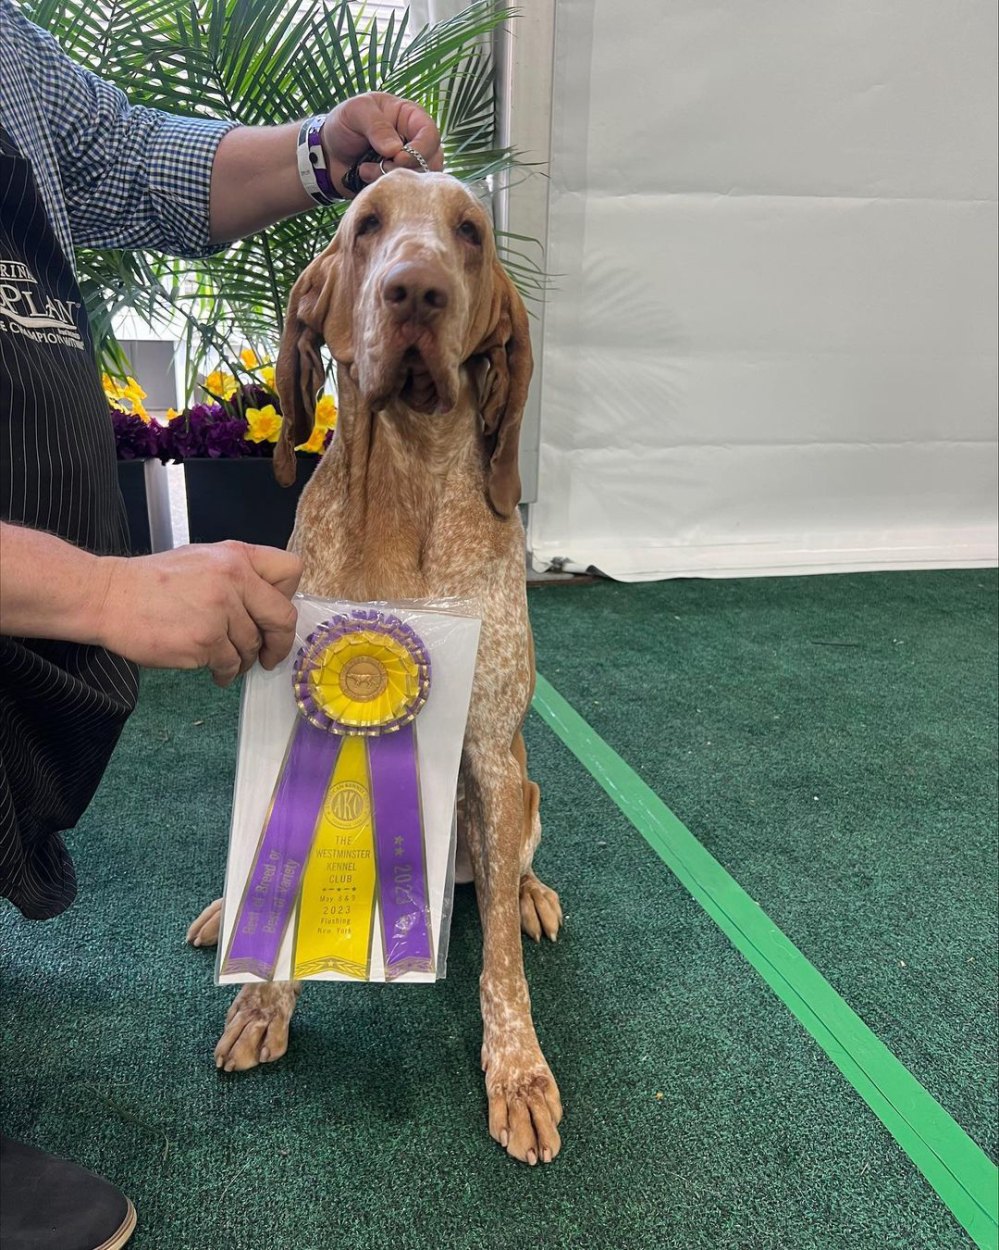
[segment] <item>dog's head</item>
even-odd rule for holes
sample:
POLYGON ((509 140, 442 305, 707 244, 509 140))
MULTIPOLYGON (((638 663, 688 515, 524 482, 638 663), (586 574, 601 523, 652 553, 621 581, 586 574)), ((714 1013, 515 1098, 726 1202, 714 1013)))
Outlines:
POLYGON ((453 409, 459 399, 459 371, 467 364, 479 391, 479 408, 488 459, 487 490, 492 507, 501 516, 510 516, 520 499, 517 459, 520 426, 532 369, 528 319, 518 292, 498 261, 490 220, 480 203, 460 182, 450 176, 397 170, 374 182, 353 201, 329 247, 306 268, 292 290, 275 374, 285 420, 274 463, 278 479, 286 484, 295 479, 294 447, 310 435, 316 398, 324 383, 320 349, 324 341, 342 370, 347 369, 365 407, 377 412, 396 400, 430 420, 453 409))

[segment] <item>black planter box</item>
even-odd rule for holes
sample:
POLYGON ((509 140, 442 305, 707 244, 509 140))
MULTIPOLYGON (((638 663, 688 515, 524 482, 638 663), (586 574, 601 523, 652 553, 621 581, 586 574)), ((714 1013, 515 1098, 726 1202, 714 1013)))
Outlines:
POLYGON ((119 485, 124 502, 129 533, 129 553, 135 555, 149 554, 153 549, 150 525, 144 460, 117 461, 119 485))
POLYGON ((214 542, 229 539, 284 548, 291 536, 299 496, 319 461, 319 456, 299 452, 296 482, 290 487, 281 487, 274 478, 271 458, 219 459, 199 458, 184 461, 190 542, 214 542))

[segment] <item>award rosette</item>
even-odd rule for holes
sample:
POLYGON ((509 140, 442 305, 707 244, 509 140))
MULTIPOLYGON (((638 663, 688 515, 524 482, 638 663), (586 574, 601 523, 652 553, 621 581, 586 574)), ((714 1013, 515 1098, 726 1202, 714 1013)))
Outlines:
MULTIPOLYGON (((430 890, 418 730, 419 718, 430 696, 433 666, 429 646, 412 626, 393 613, 372 607, 357 607, 325 618, 309 633, 291 665, 290 684, 295 717, 249 865, 224 927, 219 980, 329 975, 327 979, 390 980, 415 972, 425 981, 443 973, 436 961, 434 933, 442 928, 435 900, 443 883, 440 848, 434 847, 435 890, 430 890)), ((464 709, 467 713, 478 621, 451 616, 472 632, 471 665, 463 656, 464 709)), ((446 762, 456 776, 460 737, 446 762)), ((227 882, 226 913, 230 912, 231 879, 227 882)), ((442 826, 440 800, 436 801, 436 823, 442 826)), ((245 767, 241 741, 240 771, 245 767)))

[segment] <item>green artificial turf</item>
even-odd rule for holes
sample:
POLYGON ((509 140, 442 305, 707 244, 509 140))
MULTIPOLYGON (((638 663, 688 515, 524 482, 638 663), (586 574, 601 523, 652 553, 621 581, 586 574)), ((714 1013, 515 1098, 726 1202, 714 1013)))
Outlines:
POLYGON ((586 594, 556 587, 534 596, 532 612, 542 671, 598 733, 640 774, 994 1161, 999 1157, 997 1138, 997 776, 997 577, 995 571, 969 571, 592 586, 586 594))
MULTIPOLYGON (((82 897, 66 915, 41 925, 0 912, 3 949, 3 1130, 77 1159, 120 1182, 139 1207, 138 1250, 308 1250, 331 1247, 603 1247, 626 1250, 930 1250, 971 1245, 934 1193, 854 1091, 555 737, 532 715, 527 734, 532 772, 542 786, 545 836, 536 867, 562 895, 567 925, 558 945, 528 946, 526 960, 538 1031, 566 1102, 563 1155, 548 1169, 517 1166, 488 1138, 478 1056, 478 920, 469 890, 458 892, 447 980, 432 987, 310 986, 303 995, 286 1059, 244 1075, 218 1076, 210 1058, 231 993, 212 985, 212 955, 183 946, 184 926, 221 887, 235 742, 236 692, 217 692, 203 675, 146 674, 142 699, 95 803, 72 836, 82 897)), ((665 800, 983 1148, 995 1151, 995 575, 978 572, 558 588, 531 592, 540 670, 665 800)))

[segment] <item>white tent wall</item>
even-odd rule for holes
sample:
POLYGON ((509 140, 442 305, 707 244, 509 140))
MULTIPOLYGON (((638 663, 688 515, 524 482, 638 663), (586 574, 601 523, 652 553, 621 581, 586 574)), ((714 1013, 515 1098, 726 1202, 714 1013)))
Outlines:
POLYGON ((557 0, 547 267, 555 277, 544 320, 538 500, 530 508, 529 543, 538 568, 556 559, 624 579, 991 564, 997 561, 996 12, 995 0, 754 0, 633 0, 557 0))

